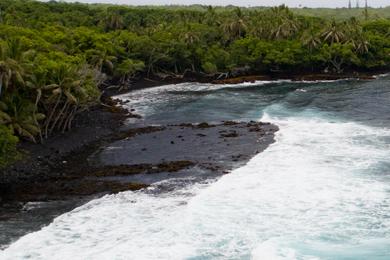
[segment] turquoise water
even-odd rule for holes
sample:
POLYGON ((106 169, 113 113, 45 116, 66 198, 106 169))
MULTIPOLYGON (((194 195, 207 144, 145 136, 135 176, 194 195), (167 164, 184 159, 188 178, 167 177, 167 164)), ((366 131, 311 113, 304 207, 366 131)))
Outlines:
POLYGON ((230 120, 256 120, 269 121, 278 125, 280 129, 276 136, 276 142, 265 151, 251 159, 246 165, 217 180, 212 180, 161 194, 150 192, 125 192, 95 200, 55 219, 53 223, 35 233, 28 234, 0 253, 0 259, 30 258, 35 259, 390 259, 390 78, 383 77, 373 81, 306 82, 302 83, 282 82, 247 84, 235 86, 225 86, 205 84, 181 84, 137 91, 120 98, 131 100, 129 105, 144 115, 145 120, 156 123, 193 122, 230 120))

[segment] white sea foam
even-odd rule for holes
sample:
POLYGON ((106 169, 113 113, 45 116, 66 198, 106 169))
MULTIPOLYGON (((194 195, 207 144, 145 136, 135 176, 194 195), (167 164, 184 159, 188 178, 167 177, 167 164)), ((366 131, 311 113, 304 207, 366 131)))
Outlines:
POLYGON ((125 192, 95 200, 55 219, 53 223, 39 231, 25 236, 0 253, 0 259, 18 259, 22 258, 43 259, 338 259, 342 258, 357 259, 390 259, 390 183, 384 181, 385 175, 377 173, 383 163, 387 162, 390 155, 390 145, 383 139, 390 136, 390 130, 369 127, 353 123, 334 121, 306 116, 302 113, 293 117, 281 118, 264 116, 263 120, 271 121, 279 125, 280 129, 276 137, 277 141, 264 152, 256 156, 244 166, 210 184, 193 186, 170 193, 154 196, 139 192, 125 192))
POLYGON ((384 73, 382 74, 374 75, 375 80, 376 79, 380 78, 384 78, 390 76, 390 73, 384 73))
MULTIPOLYGON (((222 84, 196 83, 188 82, 190 83, 170 84, 157 87, 142 89, 121 95, 115 97, 127 102, 124 106, 131 109, 135 109, 137 113, 143 116, 149 115, 159 111, 162 107, 166 108, 167 104, 176 103, 179 101, 191 100, 195 97, 187 92, 200 93, 198 92, 211 93, 225 89, 235 89, 266 86, 267 85, 280 84, 285 83, 301 85, 308 85, 328 83, 349 80, 347 79, 341 79, 339 80, 325 80, 303 81, 281 80, 246 82, 238 84, 222 84)), ((307 90, 303 88, 298 88, 297 92, 306 92, 307 90)))
POLYGON ((271 84, 291 82, 290 80, 278 80, 274 81, 264 81, 246 82, 238 84, 222 84, 200 83, 193 83, 191 82, 187 83, 173 84, 165 85, 157 87, 142 89, 134 91, 121 95, 115 96, 118 98, 128 102, 129 103, 124 104, 125 107, 135 108, 138 114, 144 115, 153 113, 152 109, 156 108, 156 104, 169 104, 172 100, 172 96, 165 94, 170 93, 176 93, 175 98, 176 102, 181 99, 186 99, 190 96, 186 94, 181 95, 177 93, 184 92, 211 92, 224 89, 231 88, 244 88, 252 86, 258 86, 271 84))

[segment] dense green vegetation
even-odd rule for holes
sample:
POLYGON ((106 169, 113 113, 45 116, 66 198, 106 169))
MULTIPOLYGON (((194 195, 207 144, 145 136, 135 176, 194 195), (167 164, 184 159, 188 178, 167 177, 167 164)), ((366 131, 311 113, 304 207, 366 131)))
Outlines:
POLYGON ((19 156, 19 154, 16 149, 16 145, 18 141, 18 138, 12 134, 11 130, 6 127, 7 126, 1 125, 0 126, 0 168, 13 161, 19 156))
POLYGON ((299 15, 284 6, 264 9, 217 8, 207 7, 187 8, 138 8, 121 6, 73 4, 52 1, 47 3, 23 0, 1 0, 0 5, 0 122, 1 126, 0 153, 1 158, 16 142, 15 136, 36 141, 42 140, 55 131, 65 131, 71 128, 74 116, 99 100, 99 86, 115 85, 124 86, 138 76, 151 77, 158 74, 179 74, 188 70, 208 73, 225 72, 238 67, 247 67, 254 73, 268 73, 274 71, 294 72, 311 71, 316 72, 325 71, 340 73, 344 71, 388 69, 390 65, 390 20, 380 15, 372 15, 375 10, 371 8, 365 16, 359 11, 356 17, 345 19, 332 19, 299 15))

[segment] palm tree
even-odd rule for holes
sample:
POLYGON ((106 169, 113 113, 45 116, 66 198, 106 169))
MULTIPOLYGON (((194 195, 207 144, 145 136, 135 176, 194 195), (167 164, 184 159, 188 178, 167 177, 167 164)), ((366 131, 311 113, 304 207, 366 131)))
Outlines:
POLYGON ((273 40, 288 39, 294 36, 298 32, 301 27, 301 23, 299 22, 291 11, 286 6, 282 5, 282 6, 272 8, 268 10, 261 12, 255 12, 252 18, 252 29, 251 33, 255 36, 264 39, 273 40))
POLYGON ((63 65, 57 70, 53 72, 52 78, 57 84, 51 84, 43 88, 45 90, 50 90, 50 94, 45 98, 48 117, 47 117, 44 126, 44 134, 46 138, 53 132, 56 126, 59 130, 61 127, 64 132, 66 128, 70 129, 69 121, 71 121, 80 104, 80 99, 87 94, 83 88, 82 80, 74 80, 80 78, 76 67, 68 65, 63 65))
POLYGON ((199 41, 199 35, 191 30, 192 29, 188 28, 189 29, 188 31, 184 33, 183 38, 183 39, 187 46, 190 46, 194 44, 199 41))
POLYGON ((38 112, 39 110, 39 105, 41 101, 42 96, 46 94, 43 92, 45 92, 49 91, 55 88, 57 88, 58 84, 47 84, 47 81, 48 77, 47 72, 36 72, 29 76, 29 77, 27 81, 26 82, 26 87, 27 87, 31 90, 36 93, 34 108, 32 112, 34 121, 35 124, 40 127, 40 129, 39 134, 41 143, 43 139, 42 136, 41 127, 39 121, 41 121, 46 118, 46 115, 38 112))
POLYGON ((20 97, 20 95, 14 94, 8 96, 3 103, 7 106, 5 111, 7 115, 5 118, 5 125, 10 129, 12 133, 29 139, 35 143, 35 136, 40 132, 40 128, 35 122, 35 120, 32 115, 32 111, 34 110, 34 104, 27 100, 20 97))
POLYGON ((272 39, 287 39, 292 37, 299 29, 296 21, 293 19, 278 18, 275 23, 275 25, 271 32, 271 35, 272 39))
POLYGON ((87 54, 89 57, 89 63, 94 67, 100 72, 106 71, 108 74, 112 74, 114 69, 114 65, 113 63, 116 59, 116 57, 112 55, 111 56, 107 50, 108 49, 102 48, 104 49, 98 49, 90 50, 87 54))
POLYGON ((347 29, 346 38, 347 38, 346 42, 352 44, 352 45, 357 53, 362 54, 368 53, 370 44, 364 32, 362 27, 359 22, 355 17, 352 17, 347 23, 346 25, 347 29))
POLYGON ((355 36, 348 41, 350 43, 351 43, 354 48, 355 51, 360 54, 364 54, 369 52, 369 48, 370 44, 366 37, 363 33, 358 34, 354 35, 355 36))
POLYGON ((5 43, 7 44, 0 45, 0 98, 3 91, 4 92, 9 88, 14 88, 24 85, 24 80, 23 78, 24 70, 19 61, 17 60, 21 58, 22 54, 19 41, 14 40, 10 39, 5 43))
POLYGON ((234 40, 241 37, 245 36, 247 29, 246 19, 242 12, 240 8, 237 7, 234 11, 233 19, 229 19, 225 21, 226 22, 222 24, 222 30, 228 35, 229 39, 230 40, 234 40))
POLYGON ((343 28, 333 20, 326 29, 322 32, 321 36, 323 40, 324 41, 330 44, 344 42, 345 38, 346 38, 345 35, 343 28))
POLYGON ((145 67, 145 65, 142 61, 127 59, 123 61, 116 67, 116 69, 115 73, 120 77, 120 83, 122 89, 128 82, 131 78, 135 76, 137 72, 143 71, 145 67))
POLYGON ((200 40, 200 37, 198 33, 194 32, 190 26, 189 25, 186 31, 183 35, 182 39, 183 39, 186 46, 187 50, 189 50, 189 61, 191 64, 192 71, 195 71, 195 65, 197 57, 196 53, 196 49, 200 40))
POLYGON ((204 23, 210 26, 216 25, 217 21, 216 19, 217 15, 215 11, 215 7, 214 9, 211 5, 209 5, 205 14, 204 23))
POLYGON ((151 76, 150 75, 155 73, 156 68, 156 64, 161 61, 166 60, 169 58, 166 53, 158 52, 154 47, 150 53, 148 61, 146 65, 147 65, 147 77, 151 76))
POLYGON ((321 41, 320 38, 316 32, 312 30, 308 30, 302 35, 301 39, 303 46, 306 46, 309 50, 311 52, 316 49, 321 45, 321 41))
POLYGON ((12 132, 35 142, 35 136, 40 133, 40 129, 38 121, 43 119, 44 115, 36 112, 39 98, 41 93, 37 92, 36 102, 32 103, 21 97, 20 92, 26 87, 30 87, 26 80, 30 75, 26 70, 29 66, 27 56, 33 52, 24 52, 21 43, 19 39, 10 38, 4 44, 0 45, 0 122, 8 126, 8 127, 12 132))
POLYGON ((105 19, 105 22, 106 30, 116 30, 123 29, 124 25, 124 21, 121 15, 117 12, 116 12, 113 11, 108 13, 105 19))

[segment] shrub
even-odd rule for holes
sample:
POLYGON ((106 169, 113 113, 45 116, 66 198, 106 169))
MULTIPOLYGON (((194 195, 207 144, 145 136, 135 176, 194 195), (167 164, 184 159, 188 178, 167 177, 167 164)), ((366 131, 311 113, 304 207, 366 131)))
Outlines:
POLYGON ((6 126, 2 125, 0 125, 0 167, 3 167, 12 162, 16 160, 19 156, 18 152, 17 151, 16 146, 18 142, 18 138, 12 134, 12 133, 6 126))
POLYGON ((217 72, 217 68, 216 65, 210 62, 207 62, 202 65, 203 70, 207 73, 215 73, 217 72))

